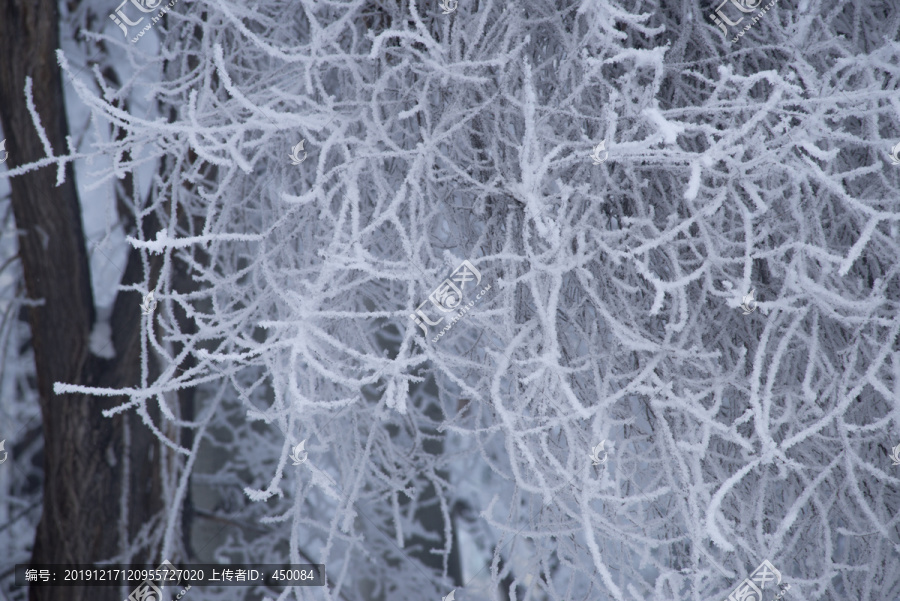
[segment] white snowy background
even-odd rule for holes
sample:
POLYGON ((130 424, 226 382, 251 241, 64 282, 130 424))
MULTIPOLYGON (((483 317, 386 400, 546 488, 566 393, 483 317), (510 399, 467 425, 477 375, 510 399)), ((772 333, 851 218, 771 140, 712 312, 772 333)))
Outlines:
MULTIPOLYGON (((460 1, 456 11, 443 15, 437 1, 183 0, 134 45, 108 17, 115 3, 93 0, 64 15, 60 53, 99 315, 113 302, 129 245, 165 257, 162 272, 139 288, 160 301, 152 319, 143 317, 142 385, 120 409, 149 421, 148 407, 163 411, 166 514, 150 544, 177 564, 188 556, 180 525, 185 503, 207 504, 191 535, 192 561, 326 564, 328 586, 285 590, 194 587, 190 599, 438 600, 454 589, 456 600, 721 601, 766 558, 780 570, 789 600, 885 601, 900 598, 900 470, 887 455, 900 438, 900 171, 888 154, 900 140, 900 7, 881 2, 776 2, 735 44, 708 17, 719 5, 705 0, 460 1), (409 316, 464 259, 476 266, 490 291, 436 343, 409 316), (165 228, 142 239, 127 239, 118 223, 117 183, 131 171, 138 193, 118 201, 139 215, 156 214, 165 228), (196 387, 196 418, 182 420, 174 394, 196 387), (197 287, 190 295, 173 290, 177 268, 186 269, 197 287), (309 158, 295 167, 287 155, 302 138, 309 158), (608 462, 592 466, 590 450, 605 439, 608 462), (295 467, 288 454, 303 439, 309 459, 295 467), (755 289, 758 309, 745 316, 740 299, 755 289), (588 156, 604 140, 609 159, 596 166, 588 156), (194 443, 183 447, 174 425, 194 430, 194 443), (175 318, 178 306, 194 321, 190 329, 175 318), (453 561, 461 562, 462 583, 452 581, 453 561)), ((23 301, 7 184, 3 179, 2 298, 2 436, 38 418, 25 327, 14 318, 23 301)), ((0 470, 0 542, 9 566, 27 561, 37 517, 19 468, 0 470)), ((113 353, 103 321, 95 328, 94 353, 113 353)), ((6 572, 1 589, 7 599, 25 599, 6 572)), ((744 26, 754 16, 729 6, 721 10, 744 26)))

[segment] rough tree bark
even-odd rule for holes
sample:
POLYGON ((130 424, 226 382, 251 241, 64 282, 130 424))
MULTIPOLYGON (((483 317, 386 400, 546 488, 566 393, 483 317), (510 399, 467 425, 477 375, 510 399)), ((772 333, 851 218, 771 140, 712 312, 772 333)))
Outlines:
MULTIPOLYGON (((140 296, 133 292, 118 294, 110 319, 116 356, 110 361, 90 354, 89 337, 96 318, 87 252, 72 164, 67 164, 65 183, 56 187, 56 165, 10 179, 13 209, 19 236, 19 250, 28 298, 43 301, 29 312, 44 432, 44 479, 43 512, 36 536, 32 559, 33 563, 90 563, 119 554, 140 527, 151 524, 160 507, 159 448, 153 435, 136 419, 104 418, 100 412, 122 401, 74 394, 53 394, 53 382, 116 387, 138 383, 140 342, 140 296), (118 531, 123 493, 128 514, 126 532, 118 531), (131 465, 128 480, 123 479, 124 452, 128 452, 131 465)), ((54 54, 59 45, 59 17, 55 0, 0 0, 0 113, 11 169, 47 156, 28 111, 24 91, 27 77, 32 78, 35 107, 56 156, 66 154, 67 123, 61 74, 54 54)), ((31 587, 30 600, 118 601, 121 592, 117 587, 51 588, 31 587)), ((137 252, 130 253, 122 284, 142 281, 142 268, 137 252)), ((152 549, 142 548, 133 558, 134 562, 153 563, 152 549)))

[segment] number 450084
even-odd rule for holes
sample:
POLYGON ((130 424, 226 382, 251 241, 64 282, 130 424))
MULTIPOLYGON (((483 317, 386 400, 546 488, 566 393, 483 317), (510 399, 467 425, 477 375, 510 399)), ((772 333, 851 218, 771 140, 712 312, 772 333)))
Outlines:
POLYGON ((273 580, 288 580, 295 581, 299 580, 302 581, 315 579, 315 574, 314 570, 276 570, 273 575, 273 580))

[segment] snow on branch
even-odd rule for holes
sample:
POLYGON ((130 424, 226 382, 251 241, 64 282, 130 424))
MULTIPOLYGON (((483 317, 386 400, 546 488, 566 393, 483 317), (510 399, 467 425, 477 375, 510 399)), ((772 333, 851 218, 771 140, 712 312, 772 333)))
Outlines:
POLYGON ((88 100, 96 119, 123 128, 124 136, 98 141, 98 152, 124 157, 115 169, 137 169, 140 144, 166 149, 149 198, 136 200, 134 210, 163 222, 154 240, 126 239, 146 257, 163 254, 158 280, 140 284, 166 299, 147 326, 141 388, 57 387, 61 391, 129 397, 118 410, 140 410, 148 399, 194 386, 200 413, 214 405, 202 434, 230 460, 203 477, 252 502, 254 520, 290 522, 290 527, 224 545, 236 557, 280 563, 280 549, 305 547, 330 568, 327 598, 368 598, 367 583, 378 582, 395 601, 447 595, 453 554, 460 550, 469 599, 493 599, 500 584, 527 599, 722 599, 765 558, 793 582, 820 582, 802 593, 874 601, 897 588, 896 478, 882 452, 897 429, 900 171, 882 157, 900 138, 897 112, 883 90, 900 52, 873 34, 856 47, 854 26, 885 27, 870 7, 857 6, 854 21, 839 21, 835 2, 806 7, 816 19, 780 3, 740 39, 745 51, 731 51, 718 26, 689 2, 664 3, 637 14, 628 2, 481 4, 443 15, 434 3, 279 3, 260 0, 250 12, 233 3, 203 3, 204 19, 176 20, 163 41, 168 61, 157 61, 159 79, 146 83, 170 122, 132 117, 98 96, 88 100), (291 466, 285 453, 307 440, 306 462, 291 466), (303 139, 308 159, 291 162, 288 153, 303 139), (611 449, 605 462, 590 460, 601 440, 611 449), (832 66, 828 52, 854 58, 832 66), (195 289, 175 290, 187 276, 195 289), (753 51, 757 43, 784 53, 753 51))

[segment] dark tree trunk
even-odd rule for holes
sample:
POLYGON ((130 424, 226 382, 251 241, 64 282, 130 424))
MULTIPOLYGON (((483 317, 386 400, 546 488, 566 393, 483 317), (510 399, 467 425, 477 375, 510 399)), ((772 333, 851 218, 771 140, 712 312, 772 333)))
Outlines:
MULTIPOLYGON (((138 383, 140 343, 140 295, 133 293, 119 293, 110 318, 116 357, 109 361, 90 354, 89 339, 95 318, 89 267, 72 164, 67 164, 65 182, 56 187, 56 165, 10 179, 13 209, 19 234, 19 250, 28 298, 44 303, 29 310, 44 434, 44 483, 43 512, 36 536, 32 559, 33 563, 90 563, 117 555, 135 532, 143 525, 149 525, 160 508, 159 449, 154 437, 136 418, 103 418, 102 411, 119 403, 122 399, 78 394, 54 394, 54 382, 108 387, 132 386, 138 383), (122 534, 119 528, 124 493, 129 518, 122 534), (131 463, 128 480, 122 477, 126 450, 131 463)), ((0 0, 0 112, 11 169, 47 156, 28 111, 24 92, 27 77, 32 78, 34 104, 55 155, 67 155, 66 137, 68 133, 61 75, 54 54, 59 45, 57 0, 0 0)), ((114 587, 78 588, 31 588, 31 601, 119 601, 120 591, 114 587)), ((130 253, 122 284, 142 281, 142 269, 137 252, 130 253)), ((133 560, 152 564, 151 548, 133 560)))

